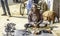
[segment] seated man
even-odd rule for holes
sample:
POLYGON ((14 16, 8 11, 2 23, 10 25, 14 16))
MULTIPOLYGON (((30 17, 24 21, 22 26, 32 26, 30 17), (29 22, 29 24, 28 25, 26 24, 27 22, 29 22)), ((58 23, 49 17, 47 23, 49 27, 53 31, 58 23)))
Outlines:
POLYGON ((28 21, 29 23, 25 25, 25 28, 31 27, 35 26, 33 25, 39 22, 41 23, 42 17, 42 15, 40 14, 40 10, 38 8, 37 10, 37 5, 35 4, 33 4, 30 12, 28 15, 28 21))

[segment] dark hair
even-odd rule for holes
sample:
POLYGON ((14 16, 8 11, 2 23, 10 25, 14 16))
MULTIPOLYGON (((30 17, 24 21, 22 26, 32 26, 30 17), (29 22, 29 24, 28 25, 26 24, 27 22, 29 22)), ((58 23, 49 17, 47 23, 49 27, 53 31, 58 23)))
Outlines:
POLYGON ((34 5, 37 9, 37 4, 33 3, 32 5, 34 5))
MULTIPOLYGON (((37 4, 33 3, 32 5, 34 5, 37 9, 37 4)), ((31 10, 32 11, 33 11, 32 7, 31 10)))

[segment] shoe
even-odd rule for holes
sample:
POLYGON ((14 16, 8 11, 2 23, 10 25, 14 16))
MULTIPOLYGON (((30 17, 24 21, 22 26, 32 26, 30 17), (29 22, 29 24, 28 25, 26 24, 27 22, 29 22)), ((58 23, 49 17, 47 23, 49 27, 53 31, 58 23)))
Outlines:
POLYGON ((48 31, 44 30, 43 29, 43 33, 50 33, 48 31))
POLYGON ((6 14, 2 14, 2 16, 8 16, 6 14))
POLYGON ((9 17, 12 17, 10 14, 9 17))

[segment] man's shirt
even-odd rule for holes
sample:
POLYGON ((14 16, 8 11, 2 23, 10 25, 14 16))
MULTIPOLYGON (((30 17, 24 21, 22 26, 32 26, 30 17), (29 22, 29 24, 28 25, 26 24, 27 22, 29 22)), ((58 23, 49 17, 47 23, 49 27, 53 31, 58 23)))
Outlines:
POLYGON ((27 9, 31 9, 33 1, 32 0, 28 0, 27 3, 26 7, 27 9))

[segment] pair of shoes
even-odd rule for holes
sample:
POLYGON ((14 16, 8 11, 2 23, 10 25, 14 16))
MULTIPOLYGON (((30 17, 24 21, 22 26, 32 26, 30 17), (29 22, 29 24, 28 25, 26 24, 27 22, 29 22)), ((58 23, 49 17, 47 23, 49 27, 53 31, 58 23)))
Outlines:
POLYGON ((2 16, 7 16, 7 14, 2 14, 2 16))

